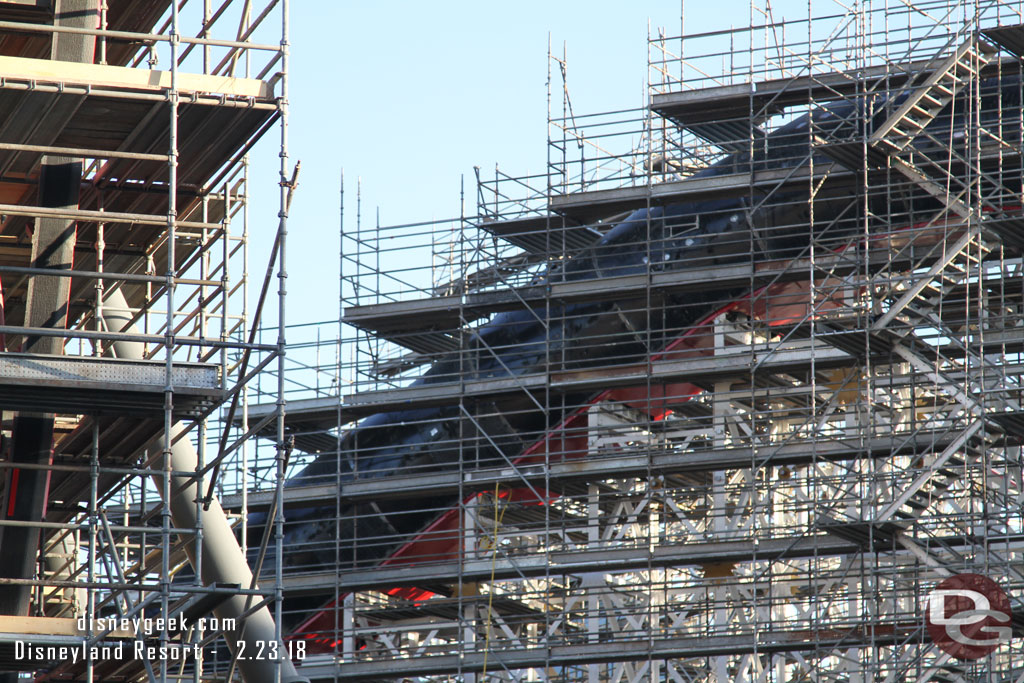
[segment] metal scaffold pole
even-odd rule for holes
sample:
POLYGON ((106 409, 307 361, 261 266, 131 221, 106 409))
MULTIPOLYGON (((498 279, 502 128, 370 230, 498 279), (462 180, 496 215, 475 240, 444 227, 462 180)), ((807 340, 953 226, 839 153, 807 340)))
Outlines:
MULTIPOLYGON (((250 153, 258 159, 258 141, 287 118, 288 2, 231 0, 193 10, 171 1, 58 0, 44 3, 0 3, 0 39, 6 46, 0 96, 5 209, 0 223, 0 515, 0 549, 10 561, 0 562, 0 677, 10 681, 28 673, 37 680, 214 680, 237 668, 245 681, 301 681, 271 604, 283 598, 279 564, 263 570, 258 587, 237 534, 281 524, 279 513, 270 524, 248 508, 251 480, 237 470, 246 467, 255 436, 246 423, 247 398, 256 375, 284 354, 284 335, 268 346, 247 333, 246 289, 250 153), (216 413, 222 403, 242 404, 239 420, 216 413), (265 44, 254 38, 275 33, 279 21, 282 40, 265 44), (211 458, 210 442, 222 443, 211 458)), ((256 482, 280 482, 285 474, 255 458, 256 482)), ((282 129, 280 158, 287 163, 287 133, 282 129)), ((285 275, 283 245, 277 267, 285 275)))
POLYGON ((341 229, 341 320, 325 323, 342 334, 331 368, 320 368, 298 325, 271 392, 250 413, 277 451, 290 447, 294 473, 274 490, 275 509, 290 512, 276 530, 282 625, 304 641, 310 657, 300 670, 312 680, 637 681, 1014 680, 1024 664, 1019 638, 999 636, 968 652, 946 637, 952 615, 929 609, 967 610, 944 590, 987 600, 993 628, 1012 621, 1024 603, 1021 385, 1024 319, 1020 283, 1024 260, 1021 62, 1024 46, 1021 3, 928 1, 917 3, 808 4, 792 18, 782 18, 779 3, 751 3, 747 27, 696 26, 692 13, 677 35, 648 30, 648 88, 643 108, 589 114, 576 109, 565 82, 566 60, 548 52, 548 147, 543 174, 476 173, 478 215, 390 226, 357 222, 341 229), (309 379, 327 371, 337 376, 337 393, 309 379))

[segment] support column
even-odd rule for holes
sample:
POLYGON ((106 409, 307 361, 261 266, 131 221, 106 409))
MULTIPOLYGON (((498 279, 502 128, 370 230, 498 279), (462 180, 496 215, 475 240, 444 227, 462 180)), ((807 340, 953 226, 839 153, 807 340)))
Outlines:
MULTIPOLYGON (((64 156, 44 155, 41 160, 39 180, 38 205, 42 207, 69 210, 78 210, 83 167, 83 159, 64 156)), ((25 326, 65 329, 67 322, 71 280, 66 277, 49 277, 36 275, 29 279, 26 298, 25 326)), ((75 221, 61 218, 43 217, 37 218, 32 240, 31 265, 36 268, 59 270, 72 269, 77 226, 75 221)), ((55 0, 54 26, 81 29, 97 29, 99 24, 99 0, 55 0)), ((54 32, 52 36, 51 60, 91 64, 94 60, 95 36, 54 32)), ((23 349, 26 353, 62 354, 63 339, 56 337, 27 337, 23 349)))
MULTIPOLYGON (((28 281, 24 325, 31 327, 62 329, 67 326, 71 278, 34 275, 28 281)), ((46 155, 41 160, 38 205, 45 208, 78 209, 83 160, 69 157, 46 155)), ((76 236, 76 222, 67 219, 38 218, 33 232, 31 264, 35 268, 67 270, 72 268, 76 236)), ((54 414, 21 412, 13 420, 12 462, 30 465, 49 465, 52 458, 54 414)), ((8 480, 8 498, 6 508, 0 512, 9 521, 40 522, 45 510, 49 473, 40 469, 11 469, 8 480)), ((31 579, 35 572, 40 536, 39 527, 5 527, 0 538, 0 578, 31 579)), ((54 0, 54 26, 96 30, 99 20, 99 0, 54 0)), ((51 59, 79 63, 93 63, 95 35, 55 33, 52 37, 51 59)), ((0 585, 0 614, 27 615, 32 592, 30 586, 0 585)), ((61 355, 64 340, 57 337, 30 337, 24 341, 23 350, 30 353, 61 355)))

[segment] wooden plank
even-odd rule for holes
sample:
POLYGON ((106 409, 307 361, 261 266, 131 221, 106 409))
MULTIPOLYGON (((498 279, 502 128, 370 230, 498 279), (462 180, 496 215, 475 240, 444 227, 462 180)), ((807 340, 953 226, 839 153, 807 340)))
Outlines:
MULTIPOLYGON (((0 56, 0 78, 49 83, 84 85, 92 87, 108 87, 147 91, 163 91, 171 88, 171 72, 106 65, 88 64, 7 56, 0 56)), ((269 84, 261 80, 178 72, 178 90, 182 92, 268 99, 273 97, 273 90, 269 84)))
MULTIPOLYGON (((87 635, 86 631, 78 628, 78 620, 72 618, 40 617, 0 615, 0 633, 8 633, 28 635, 64 636, 85 638, 87 635)), ((122 629, 115 629, 106 637, 115 638, 135 638, 135 633, 122 629)))

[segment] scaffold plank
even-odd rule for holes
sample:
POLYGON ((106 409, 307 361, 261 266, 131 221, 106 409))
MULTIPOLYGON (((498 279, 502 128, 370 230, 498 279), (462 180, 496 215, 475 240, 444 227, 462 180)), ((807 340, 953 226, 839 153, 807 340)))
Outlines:
POLYGON ((985 28, 981 30, 982 34, 1006 50, 1019 57, 1024 57, 1024 25, 1016 24, 1018 25, 1008 25, 985 28))
MULTIPOLYGON (((343 403, 345 397, 337 396, 328 396, 315 399, 292 401, 288 402, 286 410, 286 423, 290 432, 306 430, 327 430, 347 424, 368 413, 365 408, 348 409, 343 403)), ((250 423, 264 419, 277 408, 272 404, 257 404, 249 408, 250 423)), ((1001 367, 1007 377, 1024 374, 1024 364, 1008 363, 1001 367)), ((276 428, 272 425, 259 432, 262 437, 275 438, 276 428)), ((956 381, 962 381, 966 379, 962 371, 947 373, 950 378, 956 381)), ((857 354, 865 345, 861 339, 857 344, 857 354)))
MULTIPOLYGON (((338 487, 331 484, 304 486, 286 486, 283 491, 284 509, 293 509, 318 505, 333 505, 338 499, 338 487)), ((263 511, 270 508, 276 497, 276 491, 252 491, 247 493, 245 497, 246 507, 249 511, 263 511)), ((223 508, 230 510, 242 508, 243 496, 240 492, 220 497, 220 501, 223 508)))
POLYGON ((561 305, 594 301, 625 300, 651 294, 676 294, 705 290, 710 280, 723 289, 745 287, 752 289, 770 284, 804 281, 821 274, 837 277, 858 273, 869 273, 883 267, 896 268, 931 264, 939 256, 912 259, 909 252, 893 254, 888 251, 876 250, 866 254, 844 253, 752 263, 714 264, 697 268, 676 268, 643 274, 605 277, 576 281, 548 283, 504 290, 471 293, 464 296, 436 297, 347 307, 344 311, 343 322, 379 333, 401 344, 398 332, 431 329, 452 329, 495 312, 543 306, 550 302, 561 305))
MULTIPOLYGON (((908 63, 892 63, 846 71, 834 71, 754 82, 652 94, 649 105, 651 110, 686 127, 692 124, 725 119, 739 119, 749 121, 752 112, 755 116, 755 121, 795 105, 832 101, 867 92, 884 93, 892 89, 902 88, 913 76, 932 65, 932 60, 915 60, 908 63)), ((981 72, 982 77, 989 77, 1001 73, 1016 73, 1020 68, 1017 60, 1005 59, 986 65, 981 72)))
MULTIPOLYGON (((96 444, 104 465, 110 467, 127 466, 142 449, 153 443, 162 432, 164 427, 163 415, 141 418, 118 415, 87 416, 80 421, 77 428, 56 444, 54 455, 58 461, 75 463, 85 466, 90 460, 94 443, 94 428, 98 433, 96 444)), ((92 487, 90 478, 81 476, 81 471, 57 469, 50 473, 49 498, 45 521, 52 522, 67 522, 81 511, 79 504, 88 501, 92 487)), ((98 495, 104 495, 123 478, 123 474, 110 470, 99 473, 96 484, 98 495)))
MULTIPOLYGON (((78 620, 74 618, 0 615, 0 642, 10 642, 18 637, 35 636, 48 636, 63 637, 71 639, 79 639, 86 636, 86 632, 78 628, 78 620)), ((118 629, 108 634, 106 638, 134 638, 135 634, 129 631, 118 629)), ((37 638, 32 637, 32 641, 37 643, 37 638)))
MULTIPOLYGON (((170 6, 172 0, 107 0, 106 27, 108 31, 139 33, 151 33, 156 23, 165 13, 170 6)), ((0 54, 23 57, 46 58, 50 56, 51 36, 45 32, 23 32, 7 26, 0 34, 0 54)), ((36 24, 47 24, 53 21, 54 0, 4 0, 0 5, 0 21, 36 24)), ((143 46, 140 40, 108 39, 106 47, 106 60, 108 64, 126 65, 143 46)))
POLYGON ((476 223, 476 227, 519 247, 528 252, 540 254, 557 253, 561 251, 582 249, 588 246, 601 236, 600 232, 588 226, 577 223, 557 214, 544 215, 506 220, 486 220, 476 223))
MULTIPOLYGON (((0 407, 12 410, 30 410, 69 414, 105 414, 150 415, 163 413, 167 386, 166 365, 163 361, 131 361, 122 359, 21 354, 0 354, 0 407)), ((175 392, 174 411, 180 415, 198 415, 219 401, 222 393, 218 366, 195 363, 173 363, 169 382, 175 392)))
MULTIPOLYGON (((850 555, 873 551, 856 542, 828 533, 806 533, 798 536, 770 538, 745 537, 724 541, 706 541, 633 547, 609 547, 605 545, 568 551, 555 551, 541 555, 499 556, 455 562, 449 561, 372 567, 347 571, 339 569, 318 572, 290 573, 283 578, 283 588, 289 596, 342 594, 355 591, 380 590, 404 586, 427 586, 440 584, 491 580, 492 572, 494 580, 513 580, 594 572, 626 572, 638 569, 705 565, 715 563, 739 563, 850 555)), ((975 540, 969 536, 945 536, 931 540, 935 544, 954 549, 972 544, 975 540)), ((1024 535, 990 536, 1008 550, 1022 548, 1024 535)), ((906 557, 910 552, 901 547, 892 549, 893 553, 906 557)))
MULTIPOLYGON (((303 399, 288 401, 285 405, 285 415, 289 423, 319 423, 327 421, 332 428, 340 418, 343 424, 356 416, 349 414, 342 404, 341 397, 334 395, 308 399, 303 399)), ((270 403, 253 405, 248 408, 249 423, 259 422, 274 414, 278 409, 277 405, 270 403)))
MULTIPOLYGON (((1 0, 0 5, 0 21, 9 22, 20 22, 39 24, 53 22, 53 0, 1 0)), ((19 46, 23 51, 27 48, 35 48, 27 51, 31 54, 39 54, 40 47, 35 45, 19 46)), ((0 40, 0 52, 7 53, 4 44, 5 40, 10 40, 14 36, 2 36, 0 40)))
POLYGON ((826 181, 830 187, 860 182, 863 174, 853 173, 838 163, 824 164, 809 167, 764 169, 750 173, 734 173, 711 176, 694 177, 682 180, 614 189, 586 191, 552 196, 549 205, 552 211, 583 221, 593 220, 613 213, 642 208, 651 204, 661 204, 739 196, 766 189, 807 188, 808 184, 826 181))
MULTIPOLYGON (((110 88, 160 92, 171 88, 171 73, 167 71, 140 69, 119 66, 69 62, 9 56, 0 56, 0 78, 13 81, 23 80, 44 83, 77 84, 92 88, 110 88)), ((208 75, 178 71, 177 76, 177 87, 180 92, 230 97, 269 99, 273 97, 273 91, 269 84, 257 79, 208 75)))
POLYGON ((312 681, 378 681, 385 678, 452 674, 487 670, 507 670, 537 667, 548 668, 587 664, 645 660, 700 658, 735 654, 816 651, 824 655, 833 654, 834 650, 895 645, 920 630, 920 623, 914 622, 897 625, 865 624, 856 628, 789 631, 763 629, 750 634, 709 635, 684 638, 659 638, 646 636, 609 642, 478 652, 464 652, 454 655, 436 655, 302 666, 298 671, 312 681))
POLYGON ((782 349, 766 345, 742 348, 711 357, 545 373, 531 373, 513 376, 421 385, 356 393, 344 396, 343 405, 348 412, 368 414, 392 409, 421 407, 450 404, 465 400, 494 399, 523 393, 548 392, 564 394, 671 381, 681 378, 693 383, 710 382, 749 376, 751 372, 778 373, 806 371, 814 364, 817 369, 844 367, 854 361, 854 357, 843 351, 827 345, 806 344, 798 344, 782 349))
POLYGON ((686 566, 716 562, 743 562, 817 556, 853 554, 862 551, 858 544, 825 533, 788 538, 760 539, 743 538, 737 540, 666 544, 650 547, 605 547, 510 557, 486 558, 461 562, 425 562, 415 565, 383 566, 351 571, 336 570, 302 574, 296 573, 283 577, 283 587, 287 595, 323 595, 341 592, 444 583, 489 580, 493 574, 495 581, 596 571, 616 572, 653 567, 686 566))
POLYGON ((626 453, 614 456, 588 457, 567 461, 453 471, 395 475, 344 482, 329 492, 334 498, 325 497, 322 501, 402 498, 429 495, 455 494, 462 491, 493 490, 495 485, 516 486, 526 482, 550 484, 572 481, 591 481, 628 476, 652 476, 774 466, 792 466, 818 461, 833 461, 915 454, 931 448, 942 448, 953 439, 945 432, 921 431, 910 434, 896 434, 864 441, 859 436, 845 440, 811 441, 752 447, 718 448, 687 453, 669 452, 652 448, 650 452, 626 453))

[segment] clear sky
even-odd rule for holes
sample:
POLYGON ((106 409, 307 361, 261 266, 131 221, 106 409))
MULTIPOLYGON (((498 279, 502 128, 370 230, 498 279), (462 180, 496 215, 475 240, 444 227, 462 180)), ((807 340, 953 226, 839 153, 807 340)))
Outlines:
MULTIPOLYGON (((577 114, 641 106, 645 95, 648 26, 680 34, 680 0, 656 0, 645 3, 523 0, 513 3, 462 0, 437 3, 409 2, 337 2, 325 0, 293 0, 291 16, 291 94, 290 149, 292 160, 302 159, 302 172, 292 211, 288 252, 290 322, 337 319, 339 177, 343 167, 346 181, 346 219, 354 222, 356 178, 362 178, 364 220, 380 208, 382 223, 393 224, 458 215, 460 175, 465 174, 469 206, 473 206, 473 165, 493 171, 495 163, 514 175, 543 171, 546 155, 546 88, 548 39, 559 54, 566 44, 569 88, 577 114)), ((723 0, 713 3, 691 2, 686 9, 687 32, 748 25, 748 0, 723 0)), ((261 278, 276 211, 275 199, 260 194, 252 200, 254 234, 250 272, 254 280, 261 278)), ((274 170, 276 139, 267 140, 256 153, 259 188, 274 187, 262 173, 274 170)))

